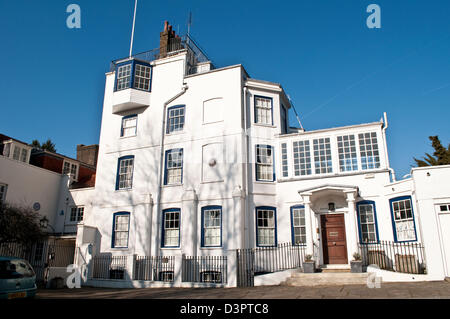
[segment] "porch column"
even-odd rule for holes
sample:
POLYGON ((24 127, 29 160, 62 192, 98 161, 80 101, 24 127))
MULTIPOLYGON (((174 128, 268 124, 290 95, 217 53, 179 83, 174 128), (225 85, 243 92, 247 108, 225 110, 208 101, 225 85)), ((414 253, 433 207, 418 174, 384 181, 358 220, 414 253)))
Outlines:
POLYGON ((350 190, 346 191, 346 198, 348 206, 348 213, 346 214, 345 221, 346 231, 347 235, 348 259, 349 263, 353 258, 353 254, 358 251, 358 243, 359 239, 357 223, 356 208, 355 204, 356 190, 350 190))
POLYGON ((312 255, 314 258, 313 240, 314 242, 313 232, 312 215, 313 213, 310 206, 311 204, 310 198, 312 194, 310 193, 301 193, 300 195, 302 196, 305 212, 305 217, 306 239, 306 254, 312 255))

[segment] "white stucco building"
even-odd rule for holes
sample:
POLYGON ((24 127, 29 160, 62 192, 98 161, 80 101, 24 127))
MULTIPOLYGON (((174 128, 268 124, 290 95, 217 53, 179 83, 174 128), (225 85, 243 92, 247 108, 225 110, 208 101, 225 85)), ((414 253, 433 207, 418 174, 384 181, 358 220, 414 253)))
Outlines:
POLYGON ((271 247, 288 243, 290 249, 301 247, 303 253, 312 255, 318 269, 331 266, 348 269, 355 253, 367 254, 369 242, 376 248, 369 253, 372 259, 379 255, 399 273, 402 259, 412 260, 414 276, 402 274, 401 280, 440 280, 449 275, 450 246, 448 227, 450 216, 450 166, 413 169, 410 178, 397 182, 390 166, 386 138, 387 120, 313 131, 289 127, 288 111, 292 106, 281 84, 252 79, 241 64, 216 69, 189 37, 178 38, 167 23, 160 35, 160 48, 113 62, 106 79, 95 188, 69 190, 70 203, 84 208, 84 221, 78 225, 76 261, 83 269, 83 279, 92 285, 141 287, 156 285, 216 282, 235 287, 238 266, 237 249, 271 247), (227 256, 226 268, 204 271, 194 280, 189 280, 183 272, 195 263, 201 268, 200 256, 227 256), (384 248, 401 247, 401 242, 425 246, 391 256, 384 248))

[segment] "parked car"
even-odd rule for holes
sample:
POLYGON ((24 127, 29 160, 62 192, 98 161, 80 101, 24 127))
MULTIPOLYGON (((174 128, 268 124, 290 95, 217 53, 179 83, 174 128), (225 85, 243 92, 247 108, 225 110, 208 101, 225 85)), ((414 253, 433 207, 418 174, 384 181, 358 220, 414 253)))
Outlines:
POLYGON ((36 276, 32 267, 29 262, 23 259, 12 257, 4 257, 0 256, 0 299, 30 298, 34 297, 36 293, 36 276))

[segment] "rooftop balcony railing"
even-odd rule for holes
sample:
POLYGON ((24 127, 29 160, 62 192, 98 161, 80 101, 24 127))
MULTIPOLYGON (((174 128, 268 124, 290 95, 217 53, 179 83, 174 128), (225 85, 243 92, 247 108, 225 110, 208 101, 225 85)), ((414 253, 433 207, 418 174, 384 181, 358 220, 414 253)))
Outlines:
MULTIPOLYGON (((203 63, 210 62, 210 60, 194 39, 191 36, 185 35, 183 36, 169 39, 168 48, 159 48, 135 54, 131 58, 132 59, 143 61, 149 63, 156 60, 172 56, 184 51, 187 51, 188 56, 187 61, 186 75, 192 74, 196 73, 197 65, 203 63)), ((115 71, 118 64, 131 59, 128 57, 124 58, 113 60, 110 65, 110 72, 115 71)))

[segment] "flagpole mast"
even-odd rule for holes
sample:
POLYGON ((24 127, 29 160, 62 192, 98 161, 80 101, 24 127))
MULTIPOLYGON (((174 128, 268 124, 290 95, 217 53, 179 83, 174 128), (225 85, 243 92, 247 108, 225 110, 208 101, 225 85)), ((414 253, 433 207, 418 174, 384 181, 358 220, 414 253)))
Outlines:
POLYGON ((132 56, 133 39, 134 37, 135 22, 136 16, 137 0, 135 0, 134 14, 133 19, 132 31, 130 45, 129 58, 133 57, 132 56))

